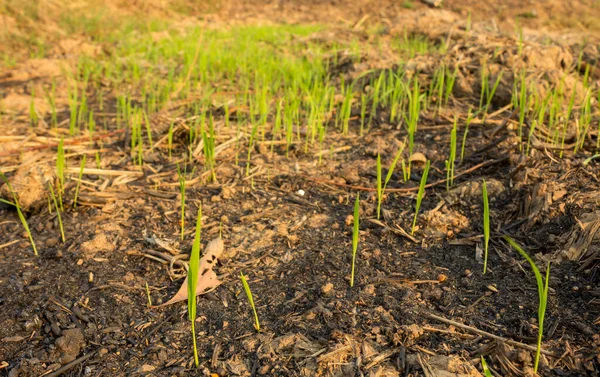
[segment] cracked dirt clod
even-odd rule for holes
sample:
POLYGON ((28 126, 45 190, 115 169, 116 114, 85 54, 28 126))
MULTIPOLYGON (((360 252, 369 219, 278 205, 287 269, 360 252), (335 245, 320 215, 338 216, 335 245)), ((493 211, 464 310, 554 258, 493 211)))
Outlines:
POLYGON ((69 329, 62 331, 62 336, 56 340, 55 345, 57 348, 58 353, 59 351, 58 359, 62 364, 66 364, 76 359, 81 351, 85 344, 84 336, 81 329, 77 328, 69 329))

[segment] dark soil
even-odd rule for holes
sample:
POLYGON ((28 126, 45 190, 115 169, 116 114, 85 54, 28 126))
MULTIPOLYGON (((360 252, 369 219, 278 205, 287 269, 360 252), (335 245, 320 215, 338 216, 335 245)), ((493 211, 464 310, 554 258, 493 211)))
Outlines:
MULTIPOLYGON (((27 217, 40 254, 35 257, 15 211, 5 206, 0 209, 0 376, 261 376, 480 376, 482 355, 497 376, 531 376, 534 353, 521 345, 536 347, 538 296, 535 278, 528 264, 501 237, 509 234, 542 266, 551 261, 550 290, 539 375, 546 376, 598 376, 600 372, 600 244, 598 202, 600 162, 583 163, 593 152, 597 134, 592 135, 586 148, 575 155, 537 146, 530 158, 522 156, 514 127, 515 113, 496 106, 486 123, 472 123, 464 160, 457 164, 458 177, 449 192, 443 182, 426 190, 414 238, 409 236, 423 163, 414 162, 411 180, 404 183, 399 168, 392 178, 380 221, 374 221, 377 202, 375 157, 379 150, 386 168, 406 135, 405 128, 387 124, 386 109, 380 109, 374 126, 360 138, 356 121, 348 136, 332 134, 327 144, 342 151, 324 155, 321 164, 300 145, 286 157, 285 146, 258 142, 252 160, 251 180, 245 176, 245 164, 236 165, 231 152, 219 161, 219 183, 192 182, 187 186, 186 241, 179 243, 179 199, 176 167, 163 152, 148 153, 142 175, 120 184, 124 176, 88 175, 77 208, 71 208, 72 193, 63 216, 66 243, 60 241, 57 216, 44 205, 30 210, 27 217), (153 304, 167 301, 181 285, 182 275, 171 279, 172 269, 152 251, 172 256, 171 252, 152 241, 156 237, 169 243, 175 252, 190 253, 196 211, 201 202, 203 214, 202 245, 222 234, 226 251, 216 270, 223 284, 198 299, 196 327, 201 368, 194 368, 186 302, 159 308, 148 308, 147 283, 153 304), (478 254, 483 240, 481 182, 486 179, 490 198, 492 236, 487 275, 478 254), (350 284, 353 202, 357 192, 361 193, 361 227, 354 288, 350 284), (262 330, 258 334, 239 276, 242 271, 249 278, 262 330), (464 324, 466 328, 435 319, 432 315, 464 324), (481 330, 503 339, 494 339, 473 330, 481 330)), ((444 180, 452 117, 460 113, 459 133, 462 137, 468 101, 463 98, 437 116, 422 115, 416 149, 432 161, 428 183, 444 180)), ((115 154, 106 170, 130 171, 131 161, 123 151, 128 136, 112 129, 103 136, 103 147, 115 154)), ((7 136, 29 134, 27 123, 18 119, 5 128, 7 136)), ((0 152, 0 164, 12 166, 17 157, 0 152)), ((182 151, 187 134, 174 141, 182 151)))

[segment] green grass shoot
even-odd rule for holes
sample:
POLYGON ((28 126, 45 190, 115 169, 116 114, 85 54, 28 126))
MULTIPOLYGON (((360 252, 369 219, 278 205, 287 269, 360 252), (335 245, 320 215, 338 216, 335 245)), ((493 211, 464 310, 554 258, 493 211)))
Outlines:
POLYGON ((64 138, 61 137, 57 149, 57 154, 56 171, 58 179, 58 183, 57 192, 58 201, 62 210, 63 210, 63 202, 62 197, 64 192, 65 184, 65 178, 66 162, 64 152, 64 138))
POLYGON ((457 133, 457 123, 458 119, 455 115, 453 126, 450 137, 450 145, 449 156, 446 162, 447 177, 446 182, 446 188, 448 191, 453 184, 454 180, 454 175, 456 155, 457 133))
POLYGON ((54 204, 56 210, 61 236, 62 241, 64 244, 65 240, 65 237, 62 219, 61 214, 61 210, 57 202, 56 196, 54 192, 53 186, 51 183, 48 185, 52 200, 54 204))
POLYGON ((353 220, 353 225, 352 248, 352 260, 351 273, 350 286, 352 287, 354 286, 355 270, 356 255, 358 247, 359 235, 359 218, 360 212, 359 214, 360 202, 360 193, 357 193, 356 199, 354 207, 353 220))
POLYGON ((485 377, 493 377, 493 376, 483 356, 481 356, 481 363, 483 372, 485 377))
POLYGON ((84 169, 85 168, 86 160, 87 155, 83 155, 82 161, 81 161, 77 185, 76 183, 76 188, 74 196, 74 208, 78 207, 77 206, 77 202, 81 183, 84 169))
POLYGON ((29 227, 24 215, 22 211, 16 194, 13 190, 4 174, 0 170, 0 178, 4 181, 7 186, 13 197, 14 203, 8 201, 0 198, 0 202, 4 202, 4 203, 15 206, 19 218, 27 234, 33 249, 34 255, 38 255, 37 249, 34 241, 29 227))
POLYGON ((188 273, 188 317, 191 322, 191 328, 193 343, 194 361, 196 367, 199 367, 198 353, 197 351, 195 327, 196 313, 196 289, 198 278, 198 276, 200 253, 201 229, 202 225, 202 207, 199 206, 196 224, 195 235, 190 257, 188 273))
POLYGON ((490 228, 489 209, 489 205, 487 189, 486 181, 483 179, 482 188, 483 210, 483 220, 484 242, 484 260, 483 273, 484 275, 487 271, 488 252, 490 236, 490 228))
POLYGON ((254 326, 257 331, 260 332, 260 325, 259 320, 256 309, 251 290, 250 289, 249 285, 245 276, 242 271, 241 273, 240 271, 240 278, 242 282, 243 287, 250 305, 252 309, 254 317, 254 326))
POLYGON ((542 276, 539 269, 533 260, 511 237, 504 235, 505 240, 526 259, 534 273, 536 280, 538 291, 539 300, 538 311, 538 327, 537 346, 534 365, 534 373, 537 373, 538 369, 541 352, 541 345, 544 327, 544 322, 546 311, 549 285, 550 267, 550 262, 548 262, 546 271, 545 282, 542 276))
POLYGON ((414 217, 411 230, 411 235, 414 235, 417 219, 420 207, 425 190, 426 183, 429 170, 430 166, 430 162, 428 159, 421 178, 420 184, 417 196, 417 200, 416 204, 414 217))
POLYGON ((378 153, 377 162, 377 198, 378 202, 377 207, 377 219, 380 219, 380 214, 381 206, 387 185, 391 179, 392 176, 398 161, 400 158, 404 149, 404 144, 398 150, 394 159, 390 165, 387 173, 382 185, 382 177, 380 156, 378 153))
POLYGON ((183 173, 180 168, 179 164, 177 164, 177 170, 179 183, 180 195, 180 202, 181 210, 180 214, 181 240, 183 241, 184 237, 185 227, 185 206, 186 184, 186 178, 187 166, 184 167, 183 173))

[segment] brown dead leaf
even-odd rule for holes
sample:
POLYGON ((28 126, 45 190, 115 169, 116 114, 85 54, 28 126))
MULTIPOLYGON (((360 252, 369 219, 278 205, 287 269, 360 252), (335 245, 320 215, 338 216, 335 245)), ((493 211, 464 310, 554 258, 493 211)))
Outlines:
MULTIPOLYGON (((219 238, 213 240, 207 245, 204 253, 199 262, 198 279, 196 289, 196 296, 204 294, 220 285, 221 283, 213 269, 213 268, 224 249, 224 242, 219 238)), ((189 295, 187 283, 188 279, 186 276, 178 291, 170 300, 154 307, 161 307, 173 304, 182 301, 187 300, 189 295)))

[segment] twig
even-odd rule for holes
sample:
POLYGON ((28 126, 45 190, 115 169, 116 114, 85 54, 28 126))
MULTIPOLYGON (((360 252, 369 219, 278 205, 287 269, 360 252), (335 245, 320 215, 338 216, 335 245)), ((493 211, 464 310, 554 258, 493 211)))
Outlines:
MULTIPOLYGON (((325 184, 334 185, 340 187, 344 187, 353 190, 374 192, 378 190, 375 188, 349 185, 327 180, 318 179, 302 174, 298 174, 299 176, 319 184, 325 184)), ((509 160, 509 157, 503 157, 498 159, 490 161, 486 161, 465 170, 455 175, 454 178, 469 174, 479 169, 501 163, 509 160)), ((409 192, 418 191, 420 187, 416 186, 417 187, 405 188, 385 188, 386 193, 409 192)), ((425 188, 431 188, 446 183, 447 179, 443 179, 426 185, 425 188)))
MULTIPOLYGON (((429 319, 431 319, 451 325, 477 334, 486 337, 504 342, 507 344, 520 348, 535 352, 537 349, 536 347, 529 345, 510 339, 499 336, 485 331, 472 327, 459 322, 451 320, 429 313, 421 313, 421 315, 429 319)), ((559 357, 560 355, 542 349, 540 352, 548 356, 555 357, 559 357)))
POLYGON ((71 362, 65 365, 54 372, 46 375, 45 377, 55 377, 59 376, 68 371, 74 367, 82 363, 90 358, 95 355, 96 351, 93 351, 83 356, 78 358, 71 362))

